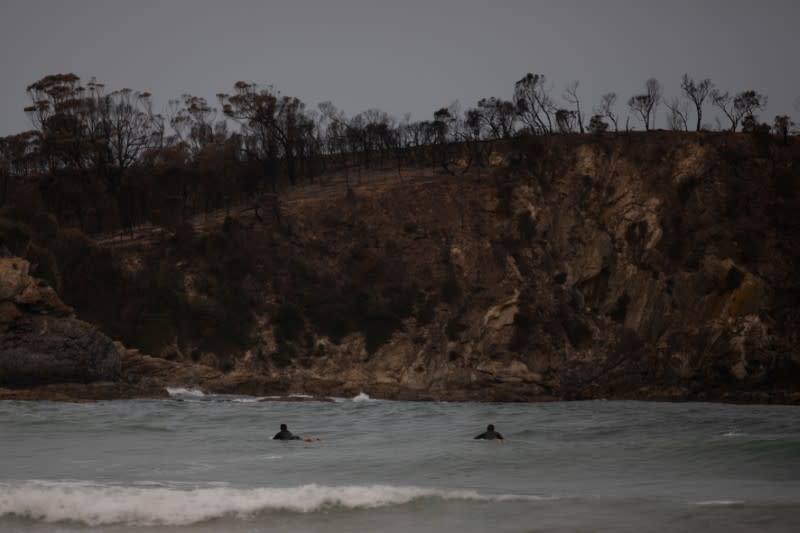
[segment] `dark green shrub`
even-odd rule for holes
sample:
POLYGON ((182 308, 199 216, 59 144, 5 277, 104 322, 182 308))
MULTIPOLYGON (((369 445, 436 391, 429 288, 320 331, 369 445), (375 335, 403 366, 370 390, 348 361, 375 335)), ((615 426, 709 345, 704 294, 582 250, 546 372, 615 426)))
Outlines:
POLYGON ((436 304, 432 298, 426 298, 416 308, 415 316, 418 325, 423 326, 432 322, 435 317, 435 310, 436 304))
POLYGON ((295 350, 290 345, 283 343, 278 343, 276 351, 271 354, 270 357, 271 362, 277 367, 282 369, 291 366, 294 358, 295 358, 295 350))
POLYGON ((12 254, 23 257, 25 256, 32 239, 32 230, 27 226, 20 223, 4 219, 0 219, 0 247, 6 247, 12 254))
POLYGON ((592 332, 590 328, 578 318, 573 316, 568 316, 563 322, 563 326, 567 337, 570 343, 574 347, 579 348, 592 339, 592 332))
POLYGON ((277 342, 292 341, 297 339, 304 329, 304 323, 302 311, 300 307, 290 302, 282 304, 273 318, 272 321, 275 327, 275 337, 277 342))
POLYGON ((31 273, 36 277, 43 279, 52 287, 58 291, 61 287, 58 266, 55 256, 48 249, 32 244, 29 248, 26 258, 31 264, 31 273))

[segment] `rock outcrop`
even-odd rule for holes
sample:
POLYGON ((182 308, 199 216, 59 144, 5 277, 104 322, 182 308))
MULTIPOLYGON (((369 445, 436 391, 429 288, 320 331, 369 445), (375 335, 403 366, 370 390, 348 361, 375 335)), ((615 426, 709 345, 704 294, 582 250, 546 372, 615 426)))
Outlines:
MULTIPOLYGON (((0 385, 121 378, 129 387, 117 395, 160 395, 165 385, 198 387, 210 392, 264 395, 292 393, 349 396, 363 392, 381 398, 499 401, 610 398, 800 403, 800 186, 796 172, 800 151, 743 135, 655 133, 521 139, 493 156, 500 166, 460 177, 423 175, 369 182, 339 190, 333 187, 297 188, 273 200, 270 219, 242 212, 185 239, 114 250, 120 279, 151 291, 139 309, 129 300, 126 314, 107 321, 128 345, 138 347, 138 331, 148 335, 151 357, 113 345, 89 325, 75 319, 54 293, 28 276, 26 263, 14 258, 0 262, 0 385), (159 328, 131 328, 125 339, 124 316, 158 316, 159 328)), ((79 311, 102 325, 106 317, 85 298, 79 311)))
MULTIPOLYGON (((364 278, 370 291, 419 290, 434 310, 423 320, 417 312, 377 350, 368 349, 365 336, 353 335, 333 344, 307 319, 306 330, 315 340, 289 364, 274 365, 269 357, 261 372, 280 377, 299 390, 323 386, 394 397, 499 400, 630 398, 797 402, 800 398, 800 354, 796 332, 800 326, 797 271, 800 249, 792 207, 799 207, 793 154, 781 148, 765 148, 745 136, 688 136, 651 134, 606 141, 585 138, 575 143, 561 141, 538 170, 524 165, 497 170, 493 179, 448 179, 358 188, 350 198, 325 204, 309 202, 282 217, 292 225, 295 255, 336 284, 352 276, 360 261, 383 265, 384 278, 370 270, 364 278), (322 357, 312 355, 321 344, 325 347, 322 357), (339 224, 332 224, 330 212, 337 212, 339 224)), ((279 349, 269 340, 253 350, 267 355, 279 349)), ((286 294, 268 292, 269 298, 280 301, 286 294)), ((260 321, 270 327, 269 315, 260 321)))
POLYGON ((30 275, 30 264, 25 260, 15 257, 0 257, 0 387, 29 387, 61 383, 85 383, 105 380, 111 381, 120 379, 121 357, 113 342, 95 327, 75 317, 72 309, 63 303, 53 289, 30 275))

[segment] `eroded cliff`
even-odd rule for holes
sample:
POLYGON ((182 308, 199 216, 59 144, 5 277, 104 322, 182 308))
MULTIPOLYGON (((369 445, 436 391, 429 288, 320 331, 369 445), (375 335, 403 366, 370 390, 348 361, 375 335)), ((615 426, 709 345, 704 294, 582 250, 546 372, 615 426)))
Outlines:
MULTIPOLYGON (((275 365, 274 355, 264 367, 301 387, 319 386, 410 397, 502 399, 633 397, 759 399, 778 398, 798 387, 798 354, 795 334, 798 316, 797 283, 796 157, 781 147, 759 145, 750 138, 662 135, 603 140, 560 140, 517 149, 524 155, 489 178, 454 178, 376 186, 350 197, 314 205, 311 201, 285 211, 293 233, 293 255, 328 284, 344 286, 342 292, 377 291, 391 307, 396 294, 406 294, 411 302, 402 322, 385 344, 370 350, 369 335, 351 335, 336 343, 322 337, 303 313, 302 331, 309 334, 289 363, 275 365)), ((282 353, 274 328, 263 328, 255 354, 282 353)), ((270 296, 286 303, 287 290, 273 290, 270 296)), ((306 280, 293 279, 285 286, 308 285, 306 280)))
POLYGON ((131 285, 129 296, 117 287, 118 307, 86 298, 75 304, 80 314, 127 344, 159 357, 153 360, 128 352, 128 382, 200 386, 210 391, 258 394, 293 392, 417 399, 520 400, 594 398, 643 398, 797 402, 800 398, 798 248, 798 148, 744 135, 648 133, 603 137, 526 138, 497 150, 494 167, 456 177, 419 172, 369 181, 349 189, 321 184, 262 199, 258 209, 233 213, 156 245, 114 247, 111 258, 120 283, 131 285), (153 293, 152 298, 134 306, 137 295, 153 293))
POLYGON ((29 274, 30 264, 19 257, 0 257, 0 387, 9 386, 20 387, 72 382, 83 383, 119 379, 121 370, 121 358, 117 348, 110 339, 89 324, 75 318, 73 310, 63 303, 52 288, 29 274))

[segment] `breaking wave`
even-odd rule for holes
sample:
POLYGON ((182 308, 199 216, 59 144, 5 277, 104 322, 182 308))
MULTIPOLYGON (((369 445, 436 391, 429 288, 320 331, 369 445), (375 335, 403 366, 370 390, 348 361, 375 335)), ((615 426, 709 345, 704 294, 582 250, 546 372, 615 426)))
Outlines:
POLYGON ((192 388, 172 387, 166 387, 168 394, 172 397, 184 397, 188 396, 193 397, 202 397, 206 395, 199 389, 192 388))
POLYGON ((352 398, 352 401, 357 402, 361 402, 374 401, 370 396, 363 392, 359 393, 359 394, 352 398))
POLYGON ((492 502, 545 500, 550 498, 515 495, 483 495, 475 491, 461 490, 446 490, 408 486, 370 485, 358 486, 325 486, 313 484, 295 487, 238 489, 226 487, 178 488, 115 486, 78 482, 57 482, 30 481, 19 483, 0 483, 0 517, 8 515, 49 522, 72 521, 94 526, 121 524, 153 526, 158 525, 181 526, 224 517, 247 518, 261 512, 282 511, 308 513, 336 507, 347 508, 373 508, 405 504, 422 499, 459 500, 492 502))

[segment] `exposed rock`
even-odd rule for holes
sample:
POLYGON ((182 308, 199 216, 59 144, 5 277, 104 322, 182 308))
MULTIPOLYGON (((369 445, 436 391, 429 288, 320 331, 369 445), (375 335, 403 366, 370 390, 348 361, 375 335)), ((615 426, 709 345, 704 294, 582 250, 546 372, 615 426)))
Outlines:
MULTIPOLYGON (((800 403, 800 278, 799 201, 796 192, 779 193, 773 182, 777 171, 796 179, 797 147, 770 152, 768 166, 758 145, 747 136, 714 134, 685 135, 655 133, 532 139, 543 146, 533 162, 523 152, 491 156, 506 166, 475 176, 373 181, 343 189, 292 189, 273 205, 246 210, 250 223, 229 219, 222 240, 246 244, 247 253, 231 262, 247 275, 226 277, 226 262, 200 255, 181 257, 191 246, 168 248, 163 257, 178 268, 177 291, 191 302, 214 305, 210 288, 233 279, 247 303, 236 308, 253 314, 249 339, 237 345, 205 344, 183 331, 172 332, 149 357, 119 346, 121 366, 94 364, 93 380, 117 370, 130 389, 142 395, 163 395, 165 386, 197 387, 207 392, 267 395, 305 393, 323 396, 354 396, 361 392, 382 398, 494 401, 612 398, 800 403)), ((82 329, 51 290, 28 281, 27 265, 0 262, 0 353, 9 362, 9 337, 39 375, 67 375, 77 359, 57 360, 53 338, 102 353, 104 339, 82 329)), ((124 249, 119 259, 129 276, 137 276, 148 250, 124 249)), ((101 395, 79 387, 58 392, 52 394, 101 395)))
POLYGON ((515 291, 514 295, 508 300, 498 305, 493 307, 485 314, 483 322, 484 327, 499 330, 513 324, 514 319, 518 312, 519 291, 515 291))
MULTIPOLYGON (((518 400, 604 397, 765 401, 791 401, 793 386, 779 385, 800 369, 797 344, 789 335, 777 338, 774 329, 787 332, 797 327, 797 314, 786 307, 776 313, 773 280, 792 270, 797 254, 786 246, 756 256, 737 250, 733 236, 764 233, 772 243, 795 238, 754 217, 729 212, 735 196, 745 194, 755 213, 780 199, 739 180, 738 171, 719 155, 734 149, 755 158, 745 138, 734 148, 686 135, 641 146, 585 141, 570 155, 553 156, 566 161, 552 183, 541 186, 541 179, 508 180, 501 185, 477 181, 405 183, 383 193, 392 203, 362 201, 355 207, 333 206, 369 223, 369 240, 392 239, 397 245, 391 258, 407 279, 444 282, 438 260, 446 256, 461 292, 456 301, 440 304, 430 325, 413 322, 368 358, 357 335, 337 344, 315 335, 315 343, 325 342, 325 357, 303 359, 303 363, 270 371, 293 384, 333 383, 328 376, 342 377, 341 387, 391 397, 518 400), (404 221, 413 221, 413 237, 393 232, 392 227, 404 227, 404 221), (440 235, 439 245, 419 239, 420 235, 440 235)), ((308 261, 315 261, 311 251, 322 246, 333 255, 348 238, 347 231, 326 230, 326 206, 307 203, 303 212, 288 213, 308 235, 326 233, 327 243, 304 241, 303 232, 295 235, 296 250, 308 261)), ((347 274, 323 263, 313 263, 333 279, 347 274)), ((798 282, 779 277, 796 292, 798 282)), ((754 182, 761 169, 748 167, 754 182)), ((367 188, 356 191, 362 200, 369 196, 367 188)))
POLYGON ((72 310, 61 301, 52 289, 29 275, 29 263, 19 258, 0 258, 0 377, 0 386, 17 387, 69 382, 82 383, 103 380, 119 379, 121 367, 120 355, 113 343, 93 326, 74 317, 72 310))
POLYGON ((24 289, 29 281, 28 279, 29 263, 23 259, 12 257, 0 257, 0 301, 5 301, 14 300, 24 289))

